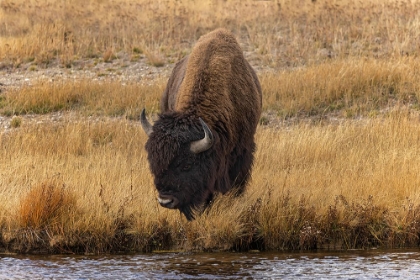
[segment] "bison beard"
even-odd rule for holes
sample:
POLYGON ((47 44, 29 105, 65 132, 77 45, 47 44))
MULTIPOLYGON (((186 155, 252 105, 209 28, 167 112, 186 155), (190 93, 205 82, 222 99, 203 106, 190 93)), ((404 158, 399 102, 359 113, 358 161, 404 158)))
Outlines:
POLYGON ((158 193, 158 201, 163 207, 180 210, 188 220, 194 219, 194 211, 205 209, 217 192, 224 193, 233 190, 237 193, 242 193, 249 179, 255 148, 254 136, 261 111, 261 88, 255 72, 245 59, 239 46, 232 34, 223 29, 218 29, 200 38, 191 54, 177 63, 170 77, 161 102, 161 114, 153 126, 147 121, 144 109, 141 116, 141 125, 149 137, 146 144, 150 169, 154 176, 154 182, 158 193))

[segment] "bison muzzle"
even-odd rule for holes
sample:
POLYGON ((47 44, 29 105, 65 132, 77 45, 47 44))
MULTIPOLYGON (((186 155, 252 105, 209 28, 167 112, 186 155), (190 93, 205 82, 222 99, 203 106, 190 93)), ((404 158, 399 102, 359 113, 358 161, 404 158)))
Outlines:
POLYGON ((144 109, 141 115, 141 124, 148 137, 146 148, 150 167, 158 193, 158 201, 161 206, 172 209, 178 209, 190 220, 194 219, 194 211, 204 209, 211 201, 216 193, 226 194, 229 190, 241 195, 249 179, 255 151, 254 136, 261 112, 261 87, 255 72, 245 59, 238 43, 231 33, 224 29, 218 29, 200 38, 190 54, 177 63, 172 72, 161 100, 161 111, 156 122, 152 125, 148 122, 144 109))

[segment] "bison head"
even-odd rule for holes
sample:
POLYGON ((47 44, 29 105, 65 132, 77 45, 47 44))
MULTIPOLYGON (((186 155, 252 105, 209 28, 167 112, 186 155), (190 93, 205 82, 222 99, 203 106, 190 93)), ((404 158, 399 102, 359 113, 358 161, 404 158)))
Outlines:
POLYGON ((162 114, 153 126, 147 121, 144 109, 141 115, 141 123, 143 128, 149 137, 146 144, 146 149, 151 170, 154 176, 154 182, 158 193, 158 200, 161 206, 173 209, 179 209, 186 217, 189 220, 194 219, 193 210, 198 208, 202 205, 208 203, 214 190, 214 177, 210 174, 215 174, 217 166, 211 159, 212 147, 214 141, 212 132, 202 119, 191 115, 187 115, 177 112, 170 112, 162 114))

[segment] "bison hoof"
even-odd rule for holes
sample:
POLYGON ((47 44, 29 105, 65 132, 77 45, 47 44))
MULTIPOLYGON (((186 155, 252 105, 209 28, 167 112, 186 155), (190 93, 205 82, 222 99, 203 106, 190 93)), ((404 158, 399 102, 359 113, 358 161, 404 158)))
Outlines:
POLYGON ((161 206, 172 209, 176 208, 179 202, 177 198, 171 195, 162 195, 162 194, 158 196, 158 201, 161 206))

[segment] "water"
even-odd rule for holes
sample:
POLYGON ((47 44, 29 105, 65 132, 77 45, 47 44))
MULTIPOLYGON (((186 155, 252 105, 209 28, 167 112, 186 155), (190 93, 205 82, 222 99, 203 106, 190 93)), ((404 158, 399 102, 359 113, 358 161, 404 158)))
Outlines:
POLYGON ((0 279, 415 279, 420 277, 420 251, 381 251, 371 250, 365 251, 299 253, 207 253, 199 254, 176 253, 109 256, 10 256, 6 255, 0 256, 0 279))

